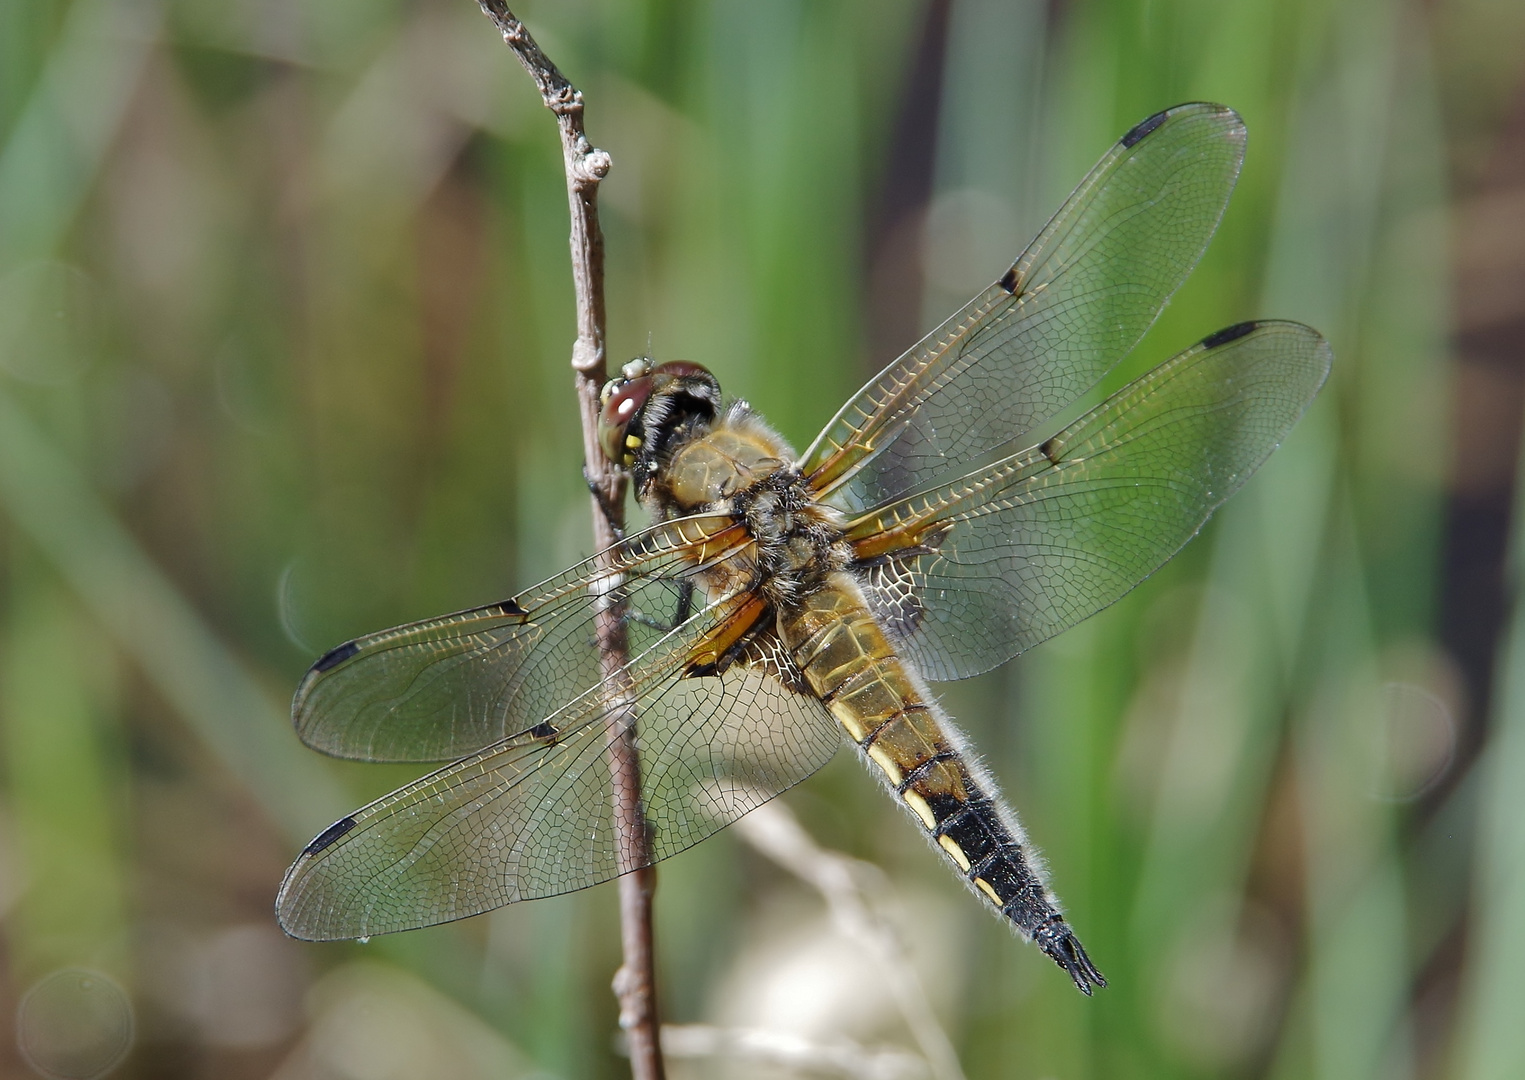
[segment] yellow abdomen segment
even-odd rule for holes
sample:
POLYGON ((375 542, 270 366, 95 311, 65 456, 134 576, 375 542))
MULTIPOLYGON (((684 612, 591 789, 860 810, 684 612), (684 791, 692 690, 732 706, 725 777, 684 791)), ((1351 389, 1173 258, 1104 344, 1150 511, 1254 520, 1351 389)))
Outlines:
POLYGON ((993 797, 974 775, 938 709, 898 657, 850 578, 844 575, 831 586, 807 599, 780 626, 805 680, 964 877, 996 907, 1031 933, 1034 928, 1018 909, 1031 899, 1050 912, 1042 882, 1022 858, 1022 845, 1013 823, 1006 822, 993 797))
POLYGON ((1078 989, 1087 994, 1105 981, 1064 919, 1012 813, 960 748, 954 729, 892 647, 851 576, 841 572, 779 619, 780 631, 806 681, 968 883, 1068 973, 1078 989))

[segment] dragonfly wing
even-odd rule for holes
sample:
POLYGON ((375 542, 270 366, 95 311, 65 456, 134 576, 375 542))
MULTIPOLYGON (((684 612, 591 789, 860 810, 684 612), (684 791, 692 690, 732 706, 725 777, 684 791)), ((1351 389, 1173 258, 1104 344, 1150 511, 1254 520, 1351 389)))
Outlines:
MULTIPOLYGON (((600 668, 594 628, 594 595, 615 592, 653 623, 670 622, 681 605, 685 578, 695 562, 744 537, 732 519, 720 514, 673 520, 626 539, 606 554, 605 561, 588 560, 508 601, 403 626, 350 641, 321 657, 300 683, 293 704, 293 720, 304 743, 333 756, 368 761, 445 761, 461 757, 528 728, 600 681, 600 668)), ((651 636, 639 623, 631 623, 633 636, 651 636)))
POLYGON ((864 555, 865 590, 871 607, 904 652, 933 680, 961 678, 987 670, 1115 602, 1164 563, 1199 530, 1213 510, 1239 488, 1287 434, 1325 381, 1332 358, 1328 344, 1313 329, 1290 322, 1262 321, 1222 330, 1126 387, 1048 441, 950 484, 864 515, 850 525, 848 535, 864 555))
POLYGON ((1242 164, 1246 133, 1241 117, 1226 107, 1195 102, 1157 114, 1135 127, 1102 158, 1006 275, 887 368, 847 402, 802 458, 801 467, 820 494, 852 513, 952 476, 982 454, 1012 444, 1080 397, 1131 350, 1196 263, 1220 220, 1242 164))
MULTIPOLYGON (((620 873, 609 767, 610 707, 596 688, 532 731, 515 736, 401 788, 331 827, 311 843, 288 872, 277 901, 277 915, 288 934, 310 940, 346 939, 422 927, 476 914, 513 902, 567 892, 603 882, 620 873)), ((838 728, 818 699, 802 691, 802 681, 784 651, 764 637, 721 675, 686 677, 682 674, 699 631, 689 628, 673 632, 628 667, 639 739, 644 802, 652 833, 653 858, 661 859, 695 844, 821 767, 841 744, 838 728)))

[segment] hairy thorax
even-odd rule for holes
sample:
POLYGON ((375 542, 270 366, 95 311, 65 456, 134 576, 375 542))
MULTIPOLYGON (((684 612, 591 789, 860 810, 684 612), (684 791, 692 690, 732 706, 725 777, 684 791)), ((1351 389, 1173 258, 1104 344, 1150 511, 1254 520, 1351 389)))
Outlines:
POLYGON ((685 514, 703 512, 728 513, 745 522, 753 540, 754 552, 746 561, 757 585, 779 612, 823 587, 828 576, 847 567, 851 550, 842 537, 840 517, 835 511, 814 501, 803 477, 792 464, 795 454, 782 438, 746 408, 734 406, 709 427, 674 448, 649 497, 666 513, 685 514))

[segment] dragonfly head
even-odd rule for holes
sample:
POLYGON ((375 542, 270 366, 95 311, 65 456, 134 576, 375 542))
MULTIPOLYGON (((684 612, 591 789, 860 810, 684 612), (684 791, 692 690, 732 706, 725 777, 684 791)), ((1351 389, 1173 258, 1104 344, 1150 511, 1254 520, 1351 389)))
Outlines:
POLYGON ((706 367, 680 360, 656 365, 648 358, 637 358, 624 365, 620 375, 609 380, 602 389, 598 434, 601 447, 609 460, 635 473, 638 487, 644 484, 658 459, 685 435, 708 425, 719 412, 722 398, 719 383, 706 367))

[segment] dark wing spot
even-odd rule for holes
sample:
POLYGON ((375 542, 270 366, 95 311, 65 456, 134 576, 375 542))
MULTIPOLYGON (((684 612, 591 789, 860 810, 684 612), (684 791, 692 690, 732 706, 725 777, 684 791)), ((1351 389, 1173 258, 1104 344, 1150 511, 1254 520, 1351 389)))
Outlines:
POLYGON ((326 829, 305 848, 303 854, 309 856, 320 852, 355 827, 356 821, 351 815, 336 822, 326 829))
POLYGON ((1164 123, 1168 116, 1168 111, 1162 111, 1147 118, 1136 125, 1121 138, 1122 147, 1131 148, 1157 129, 1164 123))
POLYGON ((1222 329, 1204 338, 1200 344, 1203 348, 1210 349, 1215 348, 1243 337, 1255 330, 1259 324, 1254 321, 1247 321, 1222 329))
POLYGON ((359 645, 354 641, 349 641, 328 651, 313 665, 312 670, 318 673, 327 672, 355 655, 359 652, 359 645))
POLYGON ((942 523, 923 532, 919 539, 919 550, 914 553, 918 554, 933 554, 940 550, 941 546, 953 529, 953 523, 942 523))
POLYGON ((1059 448, 1055 445, 1055 439, 1051 438, 1043 443, 1039 446, 1039 452, 1052 463, 1056 465, 1060 464, 1059 448))
POLYGON ((1019 276, 1015 264, 1000 278, 998 283, 1000 287, 1010 294, 1015 295, 1018 290, 1019 276))
POLYGON ((721 668, 718 662, 695 663, 689 664, 682 674, 682 678, 702 678, 716 676, 721 674, 721 668))
POLYGON ((516 599, 511 598, 498 605, 500 613, 506 616, 524 616, 528 614, 519 604, 518 606, 516 599))
POLYGON ((534 738, 543 739, 555 739, 560 732, 550 723, 544 721, 527 730, 528 734, 534 738))

